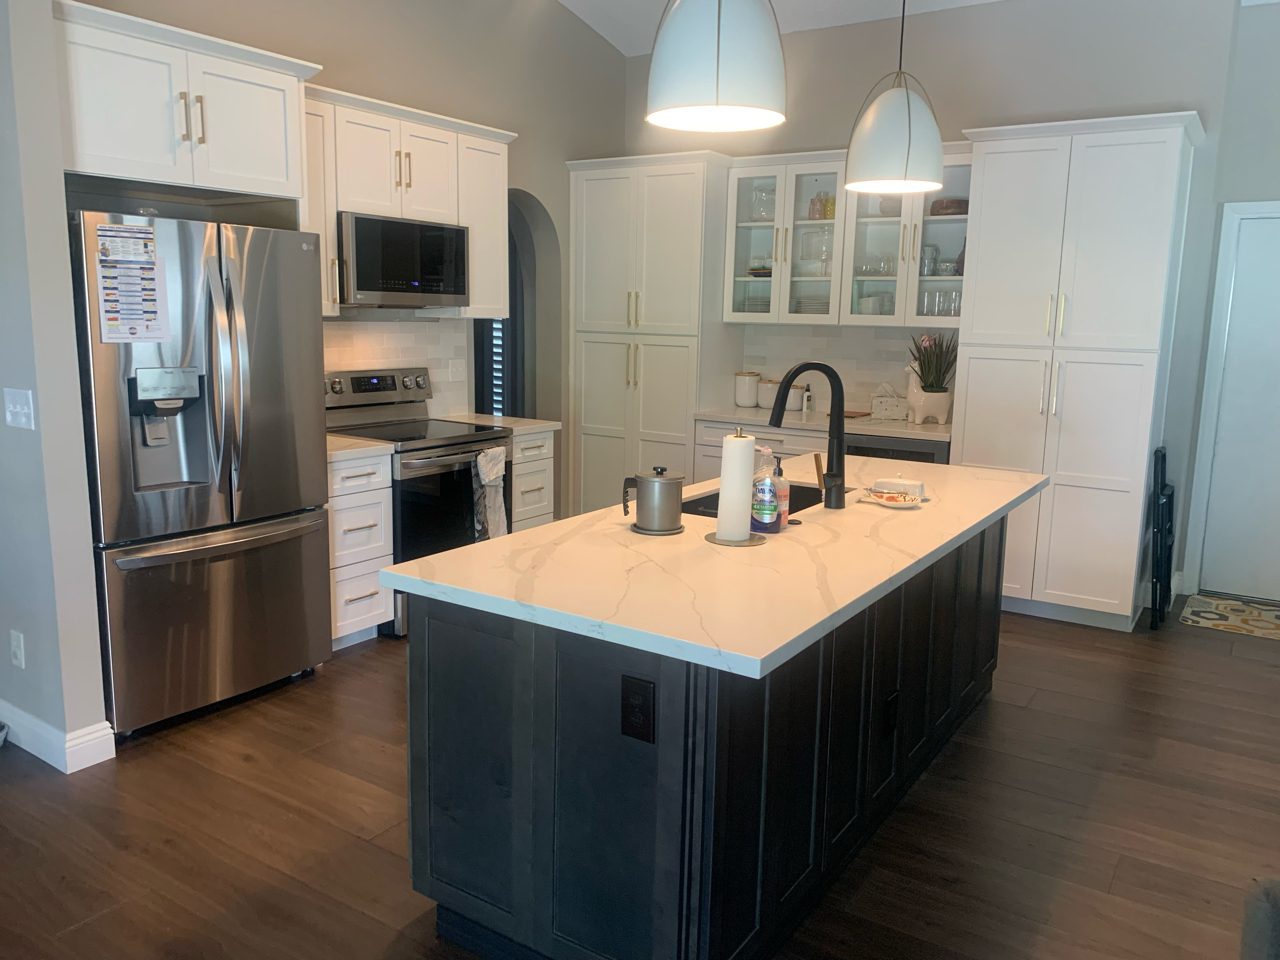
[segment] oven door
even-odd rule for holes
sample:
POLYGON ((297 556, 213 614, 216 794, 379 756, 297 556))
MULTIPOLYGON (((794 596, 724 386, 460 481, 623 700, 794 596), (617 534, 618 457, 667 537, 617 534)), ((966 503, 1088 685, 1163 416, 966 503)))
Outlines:
MULTIPOLYGON (((477 536, 473 466, 481 449, 471 449, 463 452, 433 456, 402 454, 395 459, 393 474, 394 524, 394 560, 398 563, 476 543, 477 536)), ((507 449, 507 472, 504 478, 504 503, 510 528, 511 493, 510 449, 507 449)))

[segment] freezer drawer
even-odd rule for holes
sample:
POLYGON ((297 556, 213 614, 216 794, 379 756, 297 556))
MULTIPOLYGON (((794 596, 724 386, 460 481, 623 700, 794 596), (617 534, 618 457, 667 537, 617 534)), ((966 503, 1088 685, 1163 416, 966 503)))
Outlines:
POLYGON ((117 732, 125 732, 259 687, 325 661, 331 654, 327 510, 323 509, 279 519, 140 546, 98 550, 97 555, 110 719, 117 732))

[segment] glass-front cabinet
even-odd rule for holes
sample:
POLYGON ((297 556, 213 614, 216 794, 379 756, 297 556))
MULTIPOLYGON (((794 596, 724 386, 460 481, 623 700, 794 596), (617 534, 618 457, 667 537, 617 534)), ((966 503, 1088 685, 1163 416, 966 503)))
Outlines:
POLYGON ((728 255, 726 261, 724 320, 731 322, 834 324, 839 322, 844 212, 843 163, 838 161, 766 167, 745 167, 731 171, 729 189, 728 255))
POLYGON ((845 216, 845 245, 840 323, 882 326, 958 327, 963 306, 964 264, 966 253, 971 157, 966 155, 946 155, 942 189, 930 193, 911 195, 882 195, 862 193, 852 195, 845 216))

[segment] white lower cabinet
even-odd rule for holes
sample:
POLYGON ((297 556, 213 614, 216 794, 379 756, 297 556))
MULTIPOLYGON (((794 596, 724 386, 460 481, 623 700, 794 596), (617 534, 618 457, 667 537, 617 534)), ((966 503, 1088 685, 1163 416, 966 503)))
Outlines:
MULTIPOLYGON (((718 478, 721 470, 723 437, 734 433, 739 424, 698 420, 695 429, 694 482, 718 478)), ((826 435, 811 431, 764 427, 753 425, 743 429, 756 437, 758 444, 769 446, 775 455, 790 457, 817 452, 825 457, 828 444, 826 435)))
POLYGON ((542 459, 512 466, 512 525, 521 521, 553 513, 554 474, 554 459, 542 459))
POLYGON ((696 404, 697 340, 689 337, 582 333, 577 336, 576 379, 577 421, 579 425, 577 460, 579 467, 579 510, 585 512, 621 503, 621 483, 626 476, 661 465, 688 477, 693 468, 693 416, 696 404))
POLYGON ((333 498, 330 503, 330 526, 331 556, 335 566, 358 562, 389 554, 393 551, 392 532, 392 498, 390 488, 333 498))
POLYGON ((513 522, 512 527, 512 532, 516 533, 554 522, 554 515, 551 513, 546 513, 541 515, 527 519, 513 522))
POLYGON ((358 631, 374 627, 393 618, 393 589, 379 585, 378 575, 380 568, 392 564, 392 556, 385 556, 331 570, 331 594, 332 638, 337 639, 358 631))
POLYGON ((378 570, 393 563, 392 500, 390 455, 333 461, 328 464, 330 498, 329 505, 332 635, 336 649, 364 638, 349 635, 368 629, 393 618, 393 591, 378 584, 378 570))
POLYGON ((719 478, 722 470, 722 448, 715 446, 699 444, 695 446, 693 482, 697 483, 719 478))

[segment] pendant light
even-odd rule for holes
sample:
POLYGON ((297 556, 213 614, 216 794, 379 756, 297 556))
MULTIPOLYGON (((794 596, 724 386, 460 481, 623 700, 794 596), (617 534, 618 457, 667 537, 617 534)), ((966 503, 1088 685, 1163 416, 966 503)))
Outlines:
POLYGON ((649 69, 647 122, 671 129, 717 132, 753 130, 775 126, 785 121, 786 85, 782 46, 776 17, 770 0, 670 0, 660 22, 649 69))
POLYGON ((943 164, 942 141, 927 94, 917 78, 902 70, 903 44, 907 0, 903 0, 898 69, 877 81, 863 103, 853 129, 846 161, 846 190, 879 193, 917 193, 940 189, 942 185, 943 164), (867 104, 885 81, 890 81, 889 88, 867 104), (908 88, 909 81, 920 89, 920 93, 908 88))

